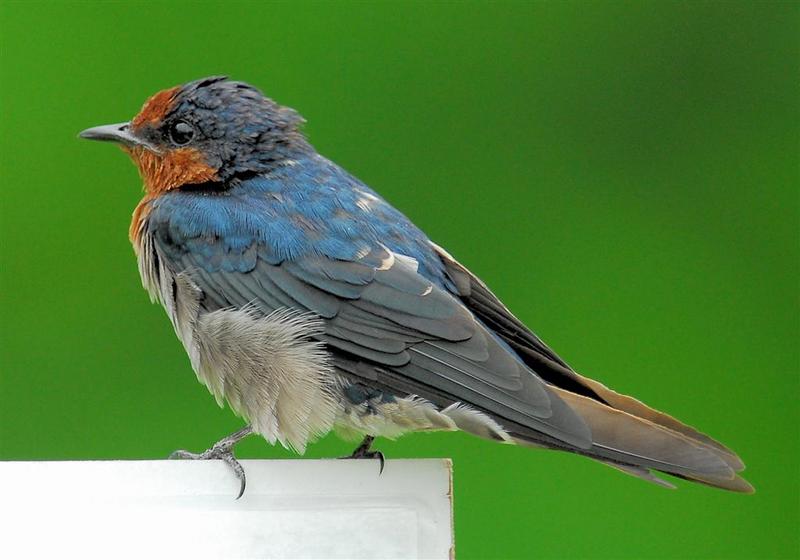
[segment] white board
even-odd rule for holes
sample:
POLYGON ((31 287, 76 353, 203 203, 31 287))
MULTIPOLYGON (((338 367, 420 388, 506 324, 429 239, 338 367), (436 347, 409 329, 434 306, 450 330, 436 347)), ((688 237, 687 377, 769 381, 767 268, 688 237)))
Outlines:
POLYGON ((229 467, 220 461, 161 461, 0 462, 0 540, 3 558, 347 558, 448 559, 453 556, 452 472, 450 460, 390 460, 380 476, 377 460, 241 460, 247 474, 247 489, 242 499, 234 500, 240 486, 229 467))

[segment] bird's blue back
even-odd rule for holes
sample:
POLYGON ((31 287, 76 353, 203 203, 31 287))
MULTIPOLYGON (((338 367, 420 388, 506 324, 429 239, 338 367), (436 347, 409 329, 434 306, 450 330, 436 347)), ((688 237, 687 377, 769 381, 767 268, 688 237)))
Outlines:
POLYGON ((418 261, 420 274, 440 287, 451 290, 453 286, 445 274, 442 262, 434 252, 426 235, 375 192, 340 167, 319 155, 304 156, 269 173, 242 180, 233 188, 218 191, 212 188, 172 190, 154 199, 149 218, 149 230, 164 240, 164 246, 191 252, 199 264, 208 270, 248 272, 254 267, 256 255, 272 264, 317 255, 345 261, 354 261, 381 245, 396 253, 409 256, 418 261))

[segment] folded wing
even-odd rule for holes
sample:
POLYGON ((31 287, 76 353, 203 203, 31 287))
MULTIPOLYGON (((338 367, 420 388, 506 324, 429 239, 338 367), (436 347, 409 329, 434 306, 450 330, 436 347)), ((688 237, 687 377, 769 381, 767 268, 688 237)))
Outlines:
POLYGON ((324 320, 324 333, 316 336, 326 343, 339 373, 401 395, 416 394, 444 408, 462 402, 489 414, 501 425, 512 423, 580 450, 591 446, 591 434, 585 422, 541 379, 526 366, 507 345, 497 338, 460 300, 418 273, 417 262, 378 245, 350 262, 312 254, 289 261, 278 259, 256 241, 233 250, 224 237, 182 237, 165 222, 161 231, 158 222, 153 222, 154 258, 162 259, 171 270, 188 274, 203 294, 199 304, 206 313, 225 308, 254 308, 266 315, 282 308, 314 312, 324 320))
MULTIPOLYGON (((752 487, 736 473, 744 469, 744 464, 734 452, 708 436, 664 413, 654 410, 634 398, 614 392, 600 383, 576 373, 506 308, 484 283, 440 247, 433 245, 444 264, 458 296, 472 312, 499 336, 576 412, 585 420, 592 432, 592 446, 587 450, 571 450, 594 458, 635 476, 657 483, 667 484, 653 476, 649 468, 698 482, 738 492, 753 492, 752 487)), ((520 427, 513 433, 521 443, 539 444, 539 435, 520 427)), ((553 447, 559 447, 558 442, 550 442, 553 447)))

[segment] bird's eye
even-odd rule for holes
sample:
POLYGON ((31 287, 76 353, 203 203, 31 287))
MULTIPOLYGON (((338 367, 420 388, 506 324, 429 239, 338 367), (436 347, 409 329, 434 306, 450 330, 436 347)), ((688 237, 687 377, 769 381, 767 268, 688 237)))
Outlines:
POLYGON ((194 135, 194 128, 189 124, 184 121, 176 121, 169 126, 169 135, 172 142, 177 145, 184 145, 190 142, 194 135))

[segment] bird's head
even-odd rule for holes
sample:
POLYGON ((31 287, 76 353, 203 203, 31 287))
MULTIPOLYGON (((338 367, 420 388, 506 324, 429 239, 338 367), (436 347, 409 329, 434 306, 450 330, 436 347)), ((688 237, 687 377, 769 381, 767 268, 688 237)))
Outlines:
POLYGON ((257 89, 247 84, 229 80, 225 77, 209 77, 158 92, 146 101, 142 109, 130 122, 91 128, 79 133, 82 138, 118 143, 128 152, 140 170, 148 193, 157 194, 186 185, 213 182, 227 184, 238 177, 267 172, 311 150, 299 129, 304 120, 293 110, 279 105, 267 98, 257 89))

